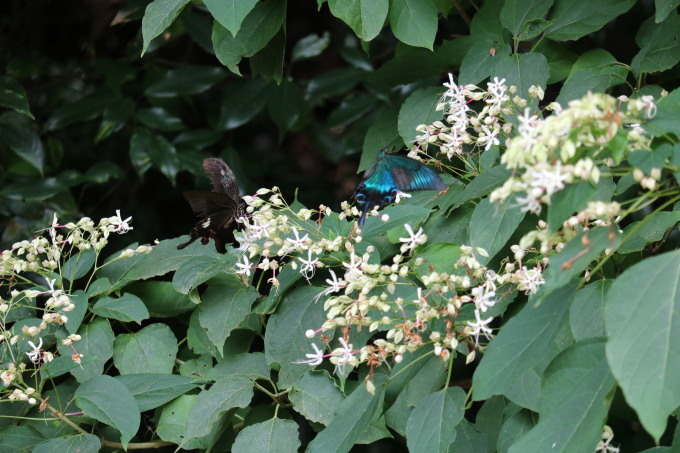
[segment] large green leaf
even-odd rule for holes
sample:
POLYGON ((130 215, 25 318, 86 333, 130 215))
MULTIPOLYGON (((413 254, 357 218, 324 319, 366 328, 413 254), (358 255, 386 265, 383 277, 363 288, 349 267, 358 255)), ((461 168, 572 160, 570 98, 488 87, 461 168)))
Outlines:
POLYGON ((676 65, 680 60, 680 14, 675 10, 663 22, 657 23, 651 17, 642 24, 636 36, 636 41, 641 51, 632 59, 631 66, 636 74, 658 72, 669 69, 676 65))
POLYGON ((173 374, 155 374, 147 373, 145 374, 129 374, 116 376, 115 379, 122 383, 130 392, 134 398, 141 413, 160 406, 197 387, 199 383, 194 383, 195 378, 173 374))
POLYGON ((524 98, 529 98, 529 88, 532 86, 537 86, 545 89, 550 73, 550 71, 547 60, 542 54, 535 52, 521 54, 501 55, 496 61, 496 65, 492 75, 496 75, 500 78, 506 78, 506 86, 517 86, 517 94, 524 98))
POLYGON ((555 4, 550 13, 549 18, 555 22, 546 32, 546 37, 559 41, 576 40, 588 34, 598 30, 613 19, 629 10, 635 4, 635 0, 556 0, 555 4))
POLYGON ((130 440, 137 432, 140 422, 140 413, 134 398, 124 385, 112 377, 105 375, 93 377, 82 383, 75 392, 75 399, 78 406, 86 415, 118 430, 121 434, 121 442, 125 448, 130 440))
POLYGON ((135 333, 118 335, 114 341, 113 350, 114 364, 121 374, 156 373, 162 374, 172 372, 177 354, 177 341, 173 333, 166 324, 156 323, 147 326, 135 333))
POLYGON ((232 330, 238 327, 250 312, 251 307, 258 295, 257 290, 251 286, 246 287, 232 273, 227 280, 210 286, 202 295, 202 302, 199 308, 199 320, 202 327, 206 329, 207 336, 216 348, 221 351, 232 330))
POLYGON ((98 300, 90 310, 91 312, 100 316, 125 322, 137 322, 139 325, 144 320, 149 318, 149 313, 142 300, 132 294, 127 293, 119 298, 105 297, 98 300))
POLYGON ((593 450, 601 438, 602 426, 606 420, 612 391, 614 387, 614 379, 605 360, 605 347, 604 340, 600 338, 576 343, 556 357, 545 372, 540 396, 539 423, 509 449, 509 453, 521 453, 529 451, 572 452, 584 452, 593 450))
POLYGON ((435 36, 437 31, 437 23, 438 15, 437 10, 432 0, 390 0, 390 4, 388 16, 391 28, 395 36, 402 42, 409 45, 417 47, 422 47, 432 50, 435 36))
POLYGON ((374 395, 369 394, 364 385, 360 385, 341 403, 337 407, 330 424, 313 439, 308 446, 306 452, 311 453, 344 452, 349 452, 373 417, 375 412, 382 400, 384 393, 377 389, 374 395))
POLYGON ((632 223, 625 228, 623 232, 624 240, 618 250, 619 253, 625 254, 642 250, 648 243, 661 240, 669 228, 674 228, 680 220, 680 211, 666 211, 657 213, 647 217, 643 220, 632 223))
POLYGON ((542 373, 556 354, 569 345, 559 335, 561 330, 568 329, 568 320, 569 308, 574 297, 575 284, 571 284, 555 291, 537 307, 529 301, 516 316, 509 320, 490 343, 473 377, 473 395, 475 400, 484 400, 494 395, 504 395, 521 406, 534 410, 538 410, 542 373))
POLYGON ((23 159, 35 168, 42 174, 44 166, 45 154, 43 145, 39 136, 31 129, 23 125, 12 122, 0 122, 0 136, 3 142, 17 155, 23 159))
POLYGON ((177 17, 191 0, 155 0, 147 5, 144 16, 142 20, 142 33, 143 39, 142 56, 146 51, 151 41, 162 33, 177 17))
POLYGON ((400 109, 398 119, 398 127, 399 133, 405 143, 409 144, 414 142, 416 138, 421 132, 416 131, 416 127, 422 124, 430 124, 435 121, 443 119, 443 115, 442 111, 436 111, 436 107, 440 99, 443 89, 436 87, 426 87, 415 91, 405 100, 400 109))
POLYGON ((455 440, 457 426, 463 419, 466 393, 459 387, 448 387, 437 392, 429 394, 418 402, 411 413, 406 429, 409 452, 415 453, 436 452, 446 451, 448 446, 455 440))
POLYGON ((239 32, 242 23, 245 18, 256 5, 258 0, 205 0, 205 5, 216 21, 220 23, 225 28, 234 36, 239 32))
POLYGON ((612 280, 598 280, 585 286, 577 292, 570 310, 569 319, 572 333, 576 341, 580 341, 585 339, 605 336, 604 327, 604 306, 605 298, 611 286, 612 280))
POLYGON ((305 359, 305 354, 313 352, 310 342, 306 337, 305 332, 310 329, 316 330, 326 319, 322 303, 314 301, 314 297, 320 292, 321 288, 309 286, 302 286, 292 291, 284 297, 279 309, 269 319, 265 336, 265 352, 268 364, 276 363, 281 366, 278 385, 281 388, 288 388, 296 383, 309 369, 309 365, 303 364, 294 364, 298 360, 305 359))
POLYGON ((308 420, 325 425, 327 425, 331 422, 335 408, 344 401, 344 397, 327 372, 315 373, 308 370, 303 376, 294 386, 289 394, 290 401, 294 404, 295 410, 301 414, 308 420))
POLYGON ((511 53, 511 46, 503 44, 498 44, 489 39, 489 40, 475 42, 468 50, 461 63, 458 78, 458 84, 463 85, 471 84, 475 85, 492 75, 493 71, 501 57, 509 57, 511 53))
POLYGON ((193 439, 208 435, 213 427, 219 423, 223 414, 233 408, 248 406, 253 396, 253 384, 249 379, 238 376, 232 376, 219 379, 207 390, 203 390, 198 396, 195 403, 190 410, 186 424, 184 436, 180 448, 193 439))
POLYGON ((100 451, 101 447, 101 442, 99 438, 92 434, 79 434, 70 436, 62 438, 57 438, 46 441, 36 446, 32 449, 32 453, 96 453, 100 451))
POLYGON ((383 27, 388 14, 389 6, 389 0, 329 0, 328 5, 332 14, 346 23, 355 33, 360 38, 365 41, 369 41, 376 37, 383 27))
MULTIPOLYGON (((72 369, 71 373, 79 382, 83 382, 95 376, 99 376, 103 373, 105 363, 113 356, 113 349, 114 335, 108 320, 103 318, 95 318, 92 322, 83 325, 77 332, 81 337, 80 341, 76 342, 73 346, 78 353, 84 356, 81 366, 72 369)), ((74 354, 74 350, 69 346, 62 345, 59 341, 58 348, 61 355, 70 358, 74 354)), ((66 333, 62 333, 58 332, 58 338, 66 337, 66 333)))
POLYGON ((233 445, 231 451, 235 453, 267 452, 270 453, 285 453, 297 451, 301 445, 299 433, 299 427, 296 421, 273 418, 264 422, 258 423, 248 426, 239 432, 233 445))
POLYGON ((527 212, 522 212, 520 207, 515 205, 514 198, 508 197, 505 202, 492 204, 488 198, 481 200, 474 209, 470 222, 469 237, 469 245, 485 249, 489 256, 476 255, 479 262, 485 264, 498 253, 512 236, 525 216, 527 212))
POLYGON ((680 342, 680 251, 677 250, 647 259, 629 268, 615 280, 607 296, 605 306, 605 327, 608 338, 606 350, 609 363, 629 405, 635 409, 644 428, 658 441, 665 430, 668 416, 680 405, 680 358, 677 346, 680 342))
POLYGON ((506 1, 500 13, 500 19, 503 26, 511 32, 514 36, 518 36, 520 32, 525 26, 529 22, 536 19, 544 18, 553 3, 553 0, 511 0, 506 1))

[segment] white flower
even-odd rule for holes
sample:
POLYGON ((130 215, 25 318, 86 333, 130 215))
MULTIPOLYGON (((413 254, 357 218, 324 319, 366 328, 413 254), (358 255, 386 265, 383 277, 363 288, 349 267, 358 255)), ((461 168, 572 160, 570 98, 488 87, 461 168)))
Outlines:
POLYGON ((478 346, 479 344, 479 337, 481 333, 489 340, 493 338, 492 329, 487 325, 493 320, 493 316, 483 320, 480 317, 480 311, 476 309, 475 312, 476 321, 467 321, 468 328, 467 333, 470 336, 475 336, 475 345, 478 346))
POLYGON ((427 236, 423 232, 422 226, 415 234, 409 224, 404 224, 404 227, 409 235, 409 237, 405 238, 399 238, 400 242, 405 243, 400 247, 401 253, 406 253, 414 250, 418 244, 421 244, 427 241, 427 236))
POLYGON ((519 272, 520 276, 518 288, 520 290, 524 290, 528 294, 533 294, 537 292, 540 286, 545 283, 542 274, 541 270, 537 268, 527 269, 527 267, 523 266, 521 271, 519 272))
POLYGON ((39 341, 37 347, 32 341, 28 341, 28 344, 31 346, 32 350, 26 353, 30 360, 36 365, 40 363, 42 358, 42 354, 41 349, 43 342, 42 338, 39 338, 39 341))
POLYGON ((312 346, 315 352, 312 354, 306 354, 307 360, 298 360, 292 363, 297 364, 307 364, 311 366, 316 366, 322 363, 324 356, 323 351, 318 348, 316 344, 312 343, 312 346))
POLYGON ((111 224, 115 227, 111 230, 120 234, 125 233, 133 229, 129 224, 133 217, 129 217, 123 220, 120 213, 120 210, 116 210, 116 216, 111 218, 111 224))
POLYGON ((251 271, 252 265, 247 255, 244 254, 242 257, 243 259, 243 263, 237 262, 235 266, 239 268, 240 269, 234 272, 238 274, 243 274, 247 277, 251 276, 251 271))
POLYGON ((486 312, 490 308, 495 305, 497 301, 494 298, 496 294, 495 291, 489 291, 485 292, 485 286, 479 286, 472 289, 471 292, 474 297, 475 307, 482 312, 486 312))
POLYGON ((309 237, 306 233, 301 239, 299 233, 297 229, 293 228, 293 232, 296 240, 290 238, 286 238, 286 241, 291 243, 290 248, 294 250, 298 250, 300 251, 307 250, 308 246, 306 242, 309 241, 309 237))
POLYGON ((529 177, 530 185, 533 187, 538 187, 544 189, 548 195, 551 195, 565 187, 563 183, 571 177, 571 169, 564 169, 559 161, 553 166, 546 164, 538 166, 530 172, 529 177))
POLYGON ((321 297, 332 293, 339 292, 342 287, 346 285, 346 283, 343 279, 338 279, 334 271, 330 269, 331 279, 326 279, 326 281, 330 286, 317 295, 314 300, 316 302, 321 297))
POLYGON ((492 131, 485 125, 481 125, 484 135, 480 135, 477 141, 479 145, 486 144, 485 151, 487 151, 494 145, 499 145, 500 143, 499 139, 497 138, 499 131, 495 129, 492 131))
POLYGON ((308 249, 308 259, 306 260, 299 256, 298 259, 303 265, 300 270, 300 272, 308 282, 314 275, 316 267, 319 263, 319 258, 312 259, 312 251, 308 249))
POLYGON ((332 354, 333 356, 333 360, 336 364, 337 370, 342 374, 344 374, 345 365, 348 364, 352 364, 352 365, 356 363, 356 359, 352 350, 352 344, 348 344, 345 339, 341 337, 338 341, 341 343, 341 347, 334 350, 332 354))

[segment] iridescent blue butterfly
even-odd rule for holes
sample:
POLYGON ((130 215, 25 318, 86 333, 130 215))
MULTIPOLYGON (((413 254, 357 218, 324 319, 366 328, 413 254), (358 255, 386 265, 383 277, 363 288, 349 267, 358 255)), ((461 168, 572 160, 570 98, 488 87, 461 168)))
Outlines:
POLYGON ((398 192, 407 192, 423 190, 435 190, 442 191, 446 187, 438 174, 430 168, 420 162, 410 158, 394 154, 389 154, 384 150, 378 154, 376 162, 365 172, 362 180, 353 194, 353 198, 361 208, 362 212, 358 225, 363 226, 367 214, 375 207, 381 208, 394 202, 398 192))

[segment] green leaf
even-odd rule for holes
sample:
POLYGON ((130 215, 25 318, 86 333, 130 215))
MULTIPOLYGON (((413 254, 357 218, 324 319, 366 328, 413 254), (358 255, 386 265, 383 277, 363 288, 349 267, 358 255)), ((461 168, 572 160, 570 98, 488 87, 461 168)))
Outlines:
POLYGON ((141 55, 144 55, 151 41, 162 33, 177 17, 189 2, 191 0, 155 0, 147 5, 142 21, 142 27, 143 45, 141 55))
POLYGON ((432 0, 390 0, 389 12, 388 15, 391 28, 396 38, 405 44, 416 47, 423 47, 432 51, 437 28, 438 12, 432 0))
POLYGON ((286 46, 286 32, 283 26, 272 39, 268 42, 266 46, 251 57, 249 61, 252 77, 260 76, 266 80, 272 80, 279 84, 283 81, 283 69, 286 46))
POLYGON ((400 108, 398 120, 398 127, 399 133, 405 143, 412 143, 420 133, 416 131, 416 127, 422 124, 430 124, 435 121, 443 119, 443 112, 435 110, 441 96, 442 90, 438 87, 427 87, 416 90, 408 96, 400 108))
POLYGON ((270 95, 271 91, 271 87, 267 81, 261 78, 257 78, 250 80, 236 80, 230 81, 225 90, 221 105, 221 111, 218 124, 221 129, 228 130, 234 129, 248 122, 263 109, 270 95))
POLYGON ((677 11, 673 11, 663 22, 657 23, 651 17, 641 25, 636 36, 636 41, 640 48, 639 53, 632 59, 631 66, 636 74, 658 72, 669 69, 676 65, 680 60, 680 16, 677 11))
POLYGON ((677 8, 680 4, 680 0, 655 0, 655 19, 656 23, 663 22, 669 14, 677 8))
POLYGON ((133 397, 127 388, 113 377, 103 375, 93 377, 82 383, 75 392, 75 399, 78 406, 86 415, 118 430, 121 434, 121 442, 125 448, 132 437, 136 434, 140 424, 140 412, 133 397))
POLYGON ((496 188, 501 186, 510 176, 512 172, 503 165, 498 165, 478 175, 468 184, 462 192, 450 191, 451 194, 444 195, 452 198, 446 202, 449 210, 457 208, 464 203, 469 200, 487 195, 496 188))
POLYGON ((547 58, 550 71, 550 76, 548 80, 548 85, 564 80, 570 74, 575 62, 578 58, 578 54, 572 51, 562 44, 555 41, 547 40, 543 40, 538 45, 535 50, 543 55, 547 58))
POLYGON ((291 53, 291 62, 305 60, 308 58, 313 58, 321 54, 327 48, 331 41, 330 33, 326 32, 321 35, 308 35, 296 42, 291 53))
POLYGON ((458 85, 478 84, 490 76, 497 65, 497 61, 503 56, 509 57, 511 53, 511 46, 504 44, 499 45, 490 40, 479 41, 472 45, 468 50, 461 63, 458 80, 458 85), (493 47, 495 52, 491 52, 493 47))
POLYGON ((276 89, 268 101, 268 113, 279 129, 281 134, 297 127, 303 120, 307 112, 307 105, 302 92, 298 86, 289 80, 284 80, 276 89))
POLYGON ((97 92, 72 103, 64 105, 55 109, 46 122, 44 126, 45 130, 50 131, 57 130, 78 122, 88 121, 98 117, 102 114, 110 103, 115 101, 116 97, 113 93, 105 92, 97 92))
MULTIPOLYGON (((414 407, 426 396, 441 389, 446 384, 446 364, 438 357, 425 357, 423 363, 416 367, 412 367, 412 374, 402 375, 402 381, 392 381, 391 386, 387 388, 388 396, 396 391, 396 399, 385 414, 385 419, 388 426, 402 435, 406 435, 407 425, 414 407)), ((391 376, 397 376, 404 368, 398 371, 395 367, 391 376)))
POLYGON ((326 120, 326 127, 333 128, 345 127, 359 120, 374 110, 377 105, 376 99, 366 96, 348 96, 330 113, 326 120))
POLYGON ((301 444, 299 436, 299 427, 296 421, 273 418, 264 422, 258 423, 248 426, 239 432, 233 445, 231 451, 235 453, 249 453, 253 452, 284 453, 298 451, 301 444))
POLYGON ((149 312, 141 299, 131 293, 126 293, 119 298, 105 297, 98 300, 96 304, 90 309, 91 312, 100 316, 125 322, 137 322, 139 325, 144 320, 149 318, 149 312))
POLYGON ((533 412, 526 409, 522 409, 509 416, 504 422, 498 437, 498 441, 497 444, 499 453, 507 453, 511 446, 532 429, 538 423, 538 416, 533 412))
POLYGON ((338 405, 329 425, 314 438, 309 444, 306 453, 348 452, 373 418, 373 416, 384 396, 383 392, 376 388, 376 395, 369 394, 364 385, 360 385, 343 401, 338 405))
POLYGON ((540 304, 543 299, 549 295, 556 289, 561 287, 576 278, 607 248, 613 249, 617 248, 620 242, 620 236, 618 229, 609 227, 597 227, 581 233, 571 239, 559 253, 551 258, 551 264, 544 273, 545 283, 534 299, 535 304, 540 304))
POLYGON ((45 436, 44 436, 34 428, 30 426, 14 425, 10 425, 0 428, 0 448, 2 451, 21 452, 21 453, 34 451, 34 447, 45 442, 45 436))
POLYGON ((218 379, 229 376, 242 376, 253 380, 260 379, 270 379, 271 369, 267 366, 264 353, 258 352, 254 353, 243 353, 226 356, 221 362, 216 365, 205 374, 207 378, 218 379))
POLYGON ((607 296, 604 314, 608 340, 606 349, 608 361, 629 405, 635 409, 642 424, 657 442, 665 430, 668 416, 680 405, 680 390, 677 384, 680 380, 680 363, 677 359, 677 346, 680 341, 680 251, 677 250, 646 259, 623 272, 614 282, 607 296))
POLYGON ((284 297, 276 313, 269 318, 265 335, 265 352, 268 365, 275 363, 281 365, 278 384, 280 388, 288 388, 296 383, 309 369, 309 365, 303 364, 297 364, 293 362, 305 358, 305 354, 312 352, 311 341, 305 337, 305 332, 310 329, 317 329, 326 319, 323 304, 314 301, 314 297, 320 292, 321 288, 306 285, 294 289, 284 297))
POLYGON ((579 99, 585 95, 590 91, 595 92, 603 92, 612 87, 625 83, 625 81, 628 71, 625 67, 617 62, 616 58, 604 49, 594 49, 580 56, 573 65, 566 82, 560 91, 557 101, 562 105, 567 105, 568 101, 575 99, 579 99))
POLYGON ((596 189, 592 184, 586 181, 582 181, 575 184, 568 184, 564 189, 559 191, 552 196, 547 215, 548 229, 549 233, 551 234, 561 229, 564 221, 587 206, 588 201, 590 201, 596 189))
POLYGON ((135 333, 117 335, 113 345, 113 354, 114 364, 121 374, 156 373, 163 374, 172 372, 178 349, 177 340, 168 326, 160 323, 156 323, 147 326, 135 333))
POLYGON ((388 14, 390 0, 329 0, 328 5, 332 14, 347 24, 359 38, 365 41, 369 41, 376 37, 382 29, 388 14))
POLYGON ((234 36, 231 32, 217 22, 213 25, 212 38, 215 54, 219 61, 235 74, 240 75, 238 64, 243 57, 250 57, 265 47, 268 42, 275 36, 281 27, 284 19, 286 2, 282 0, 273 0, 265 2, 258 2, 245 18, 238 33, 234 36))
MULTIPOLYGON (((362 237, 369 238, 382 234, 396 227, 402 227, 407 223, 414 226, 420 223, 431 213, 430 209, 419 206, 401 203, 389 207, 381 211, 382 215, 389 215, 389 220, 384 223, 380 217, 375 217, 371 216, 367 217, 366 222, 362 230, 362 237)), ((433 199, 437 196, 437 192, 431 191, 433 199)))
POLYGON ((555 21, 544 36, 554 40, 561 41, 575 40, 600 29, 616 17, 626 12, 635 4, 635 0, 556 0, 555 4, 550 13, 549 19, 555 21))
POLYGON ((504 395, 521 406, 534 410, 538 409, 542 373, 556 354, 567 345, 560 343, 559 333, 561 329, 568 327, 568 312, 574 295, 575 285, 568 285, 554 292, 537 307, 529 301, 518 314, 508 321, 490 343, 473 377, 473 398, 478 401, 487 399, 493 395, 504 395))
POLYGON ((86 275, 93 267, 96 260, 96 252, 91 248, 79 252, 69 258, 64 265, 62 272, 62 276, 67 280, 72 282, 86 275))
POLYGON ((407 426, 407 444, 410 452, 415 453, 419 452, 446 451, 447 447, 456 439, 456 427, 463 419, 465 407, 465 392, 459 387, 448 387, 444 389, 426 396, 416 404, 411 413, 407 426))
POLYGON ((587 285, 577 292, 572 305, 570 308, 569 319, 572 333, 576 342, 590 338, 605 336, 604 327, 604 308, 605 298, 612 284, 612 280, 599 280, 587 285))
POLYGON ((624 240, 617 251, 622 254, 625 254, 642 250, 647 244, 653 242, 661 240, 666 232, 670 228, 674 228, 680 220, 680 211, 672 211, 670 212, 659 212, 640 221, 634 222, 626 227, 623 232, 624 240))
POLYGON ((253 383, 247 378, 236 376, 231 376, 217 380, 208 390, 203 390, 198 396, 194 405, 190 410, 185 429, 184 437, 180 445, 181 448, 190 440, 208 435, 213 427, 220 422, 221 415, 233 408, 248 406, 253 396, 253 383))
MULTIPOLYGON (((86 363, 85 359, 80 367, 75 368, 71 370, 71 374, 75 377, 78 382, 83 382, 95 376, 100 376, 103 372, 105 363, 113 356, 113 348, 114 334, 107 319, 101 318, 95 318, 91 323, 83 325, 77 332, 81 337, 81 340, 76 343, 78 352, 88 359, 86 363)), ((62 345, 60 340, 58 344, 58 349, 61 355, 69 357, 74 354, 73 349, 69 346, 62 345)), ((66 337, 65 333, 60 335, 58 330, 58 339, 61 340, 66 337)))
POLYGON ((136 117, 139 122, 152 129, 167 132, 179 131, 185 129, 185 126, 180 118, 172 114, 163 108, 159 107, 153 107, 155 108, 142 109, 138 111, 136 117))
POLYGON ((403 146, 398 129, 398 111, 393 108, 381 108, 376 113, 373 118, 364 138, 360 163, 357 172, 365 171, 372 165, 381 150, 388 148, 396 142, 399 143, 398 149, 403 146))
POLYGON ((325 72, 311 79, 307 85, 307 89, 306 98, 317 100, 323 98, 345 94, 359 83, 364 73, 362 70, 351 67, 332 70, 325 72))
POLYGON ((429 276, 433 271, 439 273, 452 273, 456 262, 461 255, 460 246, 451 243, 441 242, 433 242, 422 248, 418 249, 417 254, 413 257, 417 260, 410 260, 409 264, 415 268, 417 274, 421 280, 426 276, 429 276), (415 265, 415 261, 422 258, 423 262, 419 265, 415 265))
POLYGON ((498 75, 499 79, 505 77, 507 86, 517 86, 517 94, 525 98, 529 98, 529 88, 533 85, 538 86, 545 89, 549 78, 550 71, 547 60, 542 54, 533 52, 529 53, 508 55, 502 55, 496 61, 496 65, 492 75, 498 75))
POLYGON ((345 398, 326 371, 318 372, 307 371, 293 387, 288 395, 296 410, 308 420, 313 422, 320 423, 327 426, 331 422, 335 408, 339 406, 345 398))
POLYGON ((614 381, 605 358, 604 340, 600 338, 580 342, 573 345, 556 357, 545 372, 540 396, 539 423, 509 449, 509 453, 519 453, 530 451, 572 452, 593 450, 601 439, 602 427, 606 420, 610 401, 609 393, 613 390, 614 381))
POLYGON ((475 255, 479 262, 485 264, 498 253, 512 236, 527 213, 522 211, 516 204, 513 197, 508 197, 504 202, 492 204, 487 197, 482 199, 474 209, 470 223, 469 236, 469 245, 487 250, 488 256, 475 255))
POLYGON ((52 439, 35 446, 32 450, 33 453, 95 453, 100 451, 101 445, 100 439, 96 436, 92 434, 78 434, 60 438, 52 439))
POLYGON ((116 376, 115 379, 124 385, 135 399, 141 413, 158 407, 199 386, 199 384, 193 382, 195 379, 191 377, 169 374, 129 374, 116 376))
POLYGON ((495 446, 490 449, 486 450, 487 438, 483 433, 477 430, 473 424, 464 419, 457 426, 455 440, 449 447, 449 451, 463 453, 486 453, 490 451, 494 451, 495 446))
POLYGON ((153 281, 147 281, 145 282, 138 282, 125 288, 126 290, 140 298, 149 311, 150 316, 155 318, 162 317, 173 317, 192 310, 196 308, 196 304, 191 301, 188 295, 179 294, 174 288, 171 282, 153 281))
POLYGON ((146 88, 145 92, 146 96, 157 98, 169 98, 181 95, 190 95, 202 93, 208 90, 217 83, 225 79, 227 75, 224 70, 218 67, 210 66, 186 65, 173 70, 166 71, 160 78, 146 88))
POLYGON ((657 113, 647 124, 645 128, 650 133, 655 136, 662 136, 669 132, 680 136, 680 124, 677 120, 680 115, 680 89, 675 89, 668 95, 657 102, 657 113))
POLYGON ((24 89, 18 81, 11 77, 0 75, 0 106, 6 107, 14 110, 17 112, 27 116, 32 119, 35 119, 31 112, 26 93, 24 89))
POLYGON ((511 32, 513 36, 517 37, 526 24, 532 20, 544 18, 553 3, 553 0, 510 0, 505 2, 500 13, 500 20, 503 26, 511 32))
POLYGON ((480 432, 484 434, 487 440, 487 450, 492 451, 496 448, 498 438, 504 419, 505 411, 511 403, 505 398, 501 396, 493 396, 484 402, 479 410, 475 419, 475 426, 480 432))
POLYGON ((202 295, 202 303, 199 308, 199 318, 201 326, 207 330, 207 336, 216 348, 221 351, 232 330, 238 327, 250 312, 251 307, 258 295, 257 290, 251 286, 245 287, 235 275, 230 275, 229 279, 209 287, 202 295))
POLYGON ((176 291, 182 294, 188 294, 192 289, 205 282, 216 275, 223 273, 225 269, 225 265, 224 261, 221 257, 208 255, 199 257, 184 264, 175 272, 172 281, 173 286, 176 291))
POLYGON ((208 10, 217 22, 218 22, 225 28, 230 31, 233 36, 236 36, 240 29, 241 25, 246 17, 253 9, 257 5, 257 0, 205 0, 205 4, 208 10))
POLYGON ((44 148, 39 136, 31 129, 23 125, 10 122, 0 122, 0 136, 3 142, 18 156, 27 162, 41 173, 43 173, 45 156, 44 148))

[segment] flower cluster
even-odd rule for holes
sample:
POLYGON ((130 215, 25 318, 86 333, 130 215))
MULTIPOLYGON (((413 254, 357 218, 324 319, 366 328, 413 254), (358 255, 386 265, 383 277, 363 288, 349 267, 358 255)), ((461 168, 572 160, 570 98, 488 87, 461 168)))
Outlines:
MULTIPOLYGON (((43 348, 45 335, 52 335, 49 330, 50 325, 62 325, 68 322, 68 314, 77 307, 70 293, 73 283, 60 275, 67 261, 76 254, 86 252, 94 255, 95 266, 100 251, 107 244, 110 233, 124 233, 131 230, 131 218, 122 218, 119 210, 116 215, 102 219, 97 223, 86 217, 75 223, 59 224, 56 214, 50 227, 33 239, 17 242, 10 249, 3 252, 0 258, 0 285, 7 288, 6 293, 10 295, 9 300, 0 299, 0 342, 6 342, 5 354, 10 354, 2 358, 7 367, 0 370, 0 378, 3 387, 16 386, 15 390, 7 395, 10 401, 24 401, 35 405, 34 389, 23 387, 22 372, 27 369, 26 360, 36 368, 53 360, 56 354, 43 348), (26 323, 20 328, 13 326, 10 315, 13 310, 27 307, 43 313, 37 323, 26 323), (28 347, 24 361, 17 353, 20 342, 25 342, 24 350, 28 347), (68 281, 69 287, 64 286, 68 281)), ((73 348, 72 360, 78 364, 83 356, 75 350, 74 344, 81 339, 80 335, 72 334, 62 340, 62 344, 73 348)), ((134 250, 126 251, 110 262, 150 251, 151 247, 141 246, 134 250)))

